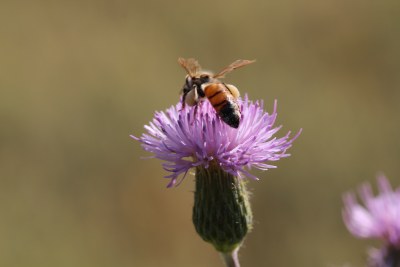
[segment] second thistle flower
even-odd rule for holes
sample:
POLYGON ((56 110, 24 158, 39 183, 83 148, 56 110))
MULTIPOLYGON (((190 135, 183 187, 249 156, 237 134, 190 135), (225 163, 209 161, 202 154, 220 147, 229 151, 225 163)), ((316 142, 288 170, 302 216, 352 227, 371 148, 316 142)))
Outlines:
POLYGON ((343 215, 344 221, 348 229, 355 237, 362 238, 372 238, 381 239, 384 243, 381 249, 371 249, 369 255, 369 266, 374 267, 400 267, 400 188, 393 190, 385 176, 381 175, 377 178, 380 195, 374 196, 370 184, 364 184, 360 189, 360 196, 364 205, 358 203, 354 194, 350 193, 345 194, 344 199, 345 205, 343 211, 343 215))

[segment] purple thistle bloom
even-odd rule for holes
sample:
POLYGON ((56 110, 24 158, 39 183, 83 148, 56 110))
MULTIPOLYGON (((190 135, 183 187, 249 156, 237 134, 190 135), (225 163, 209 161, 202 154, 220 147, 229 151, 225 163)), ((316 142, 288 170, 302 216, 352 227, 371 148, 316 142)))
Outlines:
POLYGON ((263 170, 277 167, 268 163, 289 156, 286 150, 292 146, 292 142, 299 136, 301 129, 294 137, 290 138, 290 132, 280 138, 272 137, 282 128, 273 126, 277 116, 275 102, 272 114, 263 111, 263 101, 252 103, 246 95, 243 100, 239 100, 242 115, 239 128, 235 129, 229 126, 219 118, 211 104, 207 101, 200 102, 196 115, 195 108, 187 107, 181 111, 181 103, 171 107, 165 112, 156 112, 152 122, 145 126, 147 132, 140 137, 130 136, 142 143, 142 147, 147 151, 154 153, 154 157, 165 161, 163 168, 172 173, 165 177, 171 179, 168 185, 170 187, 176 184, 179 175, 184 174, 182 181, 190 169, 199 166, 208 168, 211 163, 215 163, 226 172, 234 176, 241 177, 245 176, 259 179, 244 169, 253 167, 263 170))
POLYGON ((378 196, 373 196, 372 190, 370 184, 364 184, 360 189, 360 195, 363 202, 364 206, 357 203, 354 193, 349 193, 345 194, 344 199, 345 206, 343 213, 344 221, 349 231, 355 236, 361 238, 379 238, 384 240, 391 245, 400 247, 400 188, 395 191, 392 190, 388 180, 382 175, 377 178, 378 182, 378 186, 380 193, 378 196))
POLYGON ((350 232, 355 236, 359 238, 377 238, 382 240, 386 243, 381 250, 375 249, 371 249, 369 254, 370 266, 383 267, 396 267, 400 266, 400 187, 393 191, 388 181, 384 175, 380 175, 377 179, 378 183, 379 195, 374 197, 370 184, 364 184, 359 191, 360 196, 364 205, 358 204, 354 193, 346 193, 344 196, 344 202, 345 206, 343 210, 343 216, 345 224, 350 232))

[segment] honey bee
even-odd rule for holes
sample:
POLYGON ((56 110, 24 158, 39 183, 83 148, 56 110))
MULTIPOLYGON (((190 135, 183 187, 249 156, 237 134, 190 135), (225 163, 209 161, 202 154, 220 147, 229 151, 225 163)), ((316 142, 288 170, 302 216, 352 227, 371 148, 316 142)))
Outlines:
POLYGON ((202 70, 197 60, 190 58, 189 59, 179 58, 178 61, 181 66, 186 70, 187 74, 184 85, 182 89, 182 109, 184 109, 186 104, 189 106, 196 106, 195 113, 197 110, 197 106, 203 99, 207 98, 215 110, 218 115, 225 123, 234 128, 238 128, 240 123, 240 109, 237 100, 240 95, 239 90, 233 85, 224 83, 218 80, 218 78, 224 78, 224 75, 236 69, 255 62, 255 60, 237 60, 226 67, 216 74, 202 70))

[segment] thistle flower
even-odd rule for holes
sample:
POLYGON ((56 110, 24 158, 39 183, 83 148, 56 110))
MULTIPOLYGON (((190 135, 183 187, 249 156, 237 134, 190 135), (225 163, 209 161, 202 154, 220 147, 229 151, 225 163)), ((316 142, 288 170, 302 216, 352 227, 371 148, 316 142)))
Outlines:
POLYGON ((276 167, 270 163, 290 155, 286 152, 300 132, 290 139, 290 132, 280 138, 273 137, 281 127, 273 127, 277 116, 276 109, 276 100, 272 114, 263 111, 263 102, 251 102, 246 95, 244 100, 239 100, 241 115, 240 126, 236 129, 231 127, 222 121, 208 101, 203 101, 195 108, 186 107, 183 111, 180 103, 170 108, 165 112, 156 112, 153 120, 144 128, 148 131, 139 138, 131 136, 136 140, 142 143, 144 149, 154 154, 153 157, 166 161, 163 165, 164 169, 171 173, 165 177, 170 179, 168 187, 179 184, 184 178, 190 169, 195 169, 196 177, 196 186, 192 220, 196 230, 203 240, 211 243, 223 256, 227 266, 239 266, 237 252, 246 234, 252 227, 252 215, 248 198, 248 194, 243 177, 259 179, 247 171, 252 167, 264 170, 276 167), (184 176, 178 181, 180 175, 184 176))
POLYGON ((273 126, 277 116, 276 110, 277 104, 275 100, 273 112, 269 114, 263 111, 263 101, 254 103, 245 96, 244 100, 240 101, 242 118, 238 129, 231 128, 219 118, 208 101, 204 101, 198 108, 197 115, 194 108, 186 108, 181 110, 181 103, 171 107, 165 112, 156 112, 153 120, 144 128, 148 131, 139 138, 130 136, 141 143, 144 150, 154 153, 154 157, 166 161, 162 167, 171 174, 164 177, 171 179, 167 187, 178 184, 177 180, 180 175, 184 174, 182 181, 190 169, 200 166, 207 168, 214 163, 228 173, 238 177, 246 176, 257 180, 258 178, 248 172, 246 168, 254 167, 263 170, 277 167, 269 163, 291 155, 285 151, 292 146, 292 142, 298 137, 300 131, 290 140, 290 132, 280 139, 272 136, 282 128, 273 126))
POLYGON ((343 216, 345 224, 350 232, 355 236, 359 238, 375 238, 384 241, 384 245, 380 250, 374 249, 370 250, 369 255, 369 262, 370 266, 379 267, 400 267, 400 188, 394 191, 386 178, 383 174, 377 177, 379 193, 376 197, 373 194, 370 184, 364 184, 359 191, 360 196, 364 205, 358 204, 354 193, 346 193, 344 196, 344 202, 345 206, 343 210, 343 216))

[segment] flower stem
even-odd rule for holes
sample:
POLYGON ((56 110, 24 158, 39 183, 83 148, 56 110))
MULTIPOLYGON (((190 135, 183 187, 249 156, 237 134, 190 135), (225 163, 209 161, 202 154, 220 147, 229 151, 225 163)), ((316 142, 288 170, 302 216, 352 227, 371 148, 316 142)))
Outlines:
POLYGON ((390 246, 388 249, 388 253, 387 253, 384 266, 393 267, 400 267, 400 249, 390 246))
POLYGON ((226 265, 226 267, 240 267, 240 265, 238 257, 238 252, 239 248, 236 249, 230 252, 222 253, 221 254, 223 258, 226 265))

